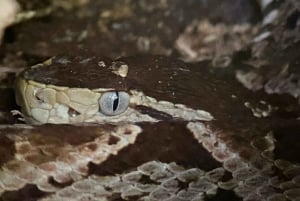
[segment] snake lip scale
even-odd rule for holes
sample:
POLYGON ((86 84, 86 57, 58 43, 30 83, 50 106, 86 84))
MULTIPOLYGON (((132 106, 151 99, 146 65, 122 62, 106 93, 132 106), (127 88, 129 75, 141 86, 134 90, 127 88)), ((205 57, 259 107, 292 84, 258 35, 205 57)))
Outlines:
POLYGON ((227 80, 221 76, 217 76, 200 64, 189 64, 167 57, 159 56, 125 57, 114 60, 100 57, 70 57, 66 56, 53 58, 30 68, 21 73, 17 81, 16 89, 17 101, 27 122, 34 125, 0 126, 0 141, 4 146, 0 151, 5 157, 0 160, 2 167, 0 174, 0 193, 4 200, 15 200, 21 197, 25 200, 177 200, 182 201, 215 199, 223 197, 229 200, 299 200, 300 184, 299 160, 282 155, 278 156, 276 143, 289 137, 281 132, 285 125, 298 126, 298 122, 292 120, 286 121, 272 116, 273 108, 270 102, 267 116, 256 115, 260 110, 255 106, 260 104, 263 97, 256 98, 252 92, 246 91, 232 80, 227 80))

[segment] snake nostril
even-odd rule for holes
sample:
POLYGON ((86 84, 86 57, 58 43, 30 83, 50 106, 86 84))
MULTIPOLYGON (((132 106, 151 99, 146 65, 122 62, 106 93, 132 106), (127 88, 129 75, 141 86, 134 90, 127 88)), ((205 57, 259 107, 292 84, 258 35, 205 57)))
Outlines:
POLYGON ((80 115, 80 113, 72 108, 69 108, 68 113, 69 117, 75 117, 79 115, 80 115))
POLYGON ((38 89, 34 91, 34 97, 37 99, 40 104, 45 102, 43 93, 41 89, 38 89))

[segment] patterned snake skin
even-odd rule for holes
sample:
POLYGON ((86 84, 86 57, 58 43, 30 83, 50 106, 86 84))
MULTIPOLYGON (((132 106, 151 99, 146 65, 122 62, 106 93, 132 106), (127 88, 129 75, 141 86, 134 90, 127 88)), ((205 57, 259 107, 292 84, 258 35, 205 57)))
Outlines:
MULTIPOLYGON (((136 115, 134 120, 105 122, 105 124, 78 123, 74 125, 57 125, 53 124, 33 125, 26 124, 0 125, 0 187, 1 201, 23 200, 64 201, 172 201, 233 200, 256 201, 300 201, 300 168, 297 144, 299 140, 299 119, 282 119, 277 115, 281 112, 276 103, 271 102, 266 94, 257 94, 244 89, 234 78, 208 67, 205 63, 189 64, 166 57, 158 56, 145 56, 143 57, 125 57, 114 61, 106 59, 108 69, 117 61, 129 67, 128 76, 117 83, 108 79, 113 88, 143 93, 151 103, 144 104, 145 99, 130 106, 136 115), (211 115, 212 119, 201 119, 192 115, 201 112, 211 115)), ((96 65, 101 61, 98 57, 84 58, 69 59, 68 65, 96 65)), ((82 66, 81 70, 87 67, 82 66)))
MULTIPOLYGON (((278 119, 272 115, 276 110, 274 105, 269 105, 263 97, 255 98, 251 92, 240 90, 238 85, 221 79, 212 79, 213 73, 209 73, 204 67, 187 65, 182 62, 159 56, 142 57, 144 63, 140 63, 140 57, 122 58, 110 63, 119 62, 128 65, 128 76, 124 78, 125 86, 130 88, 131 83, 134 83, 135 89, 139 91, 143 88, 145 94, 152 98, 144 99, 156 104, 145 104, 135 103, 131 108, 141 113, 135 113, 142 120, 146 114, 150 117, 136 123, 136 117, 131 123, 129 115, 128 121, 110 124, 69 126, 65 125, 14 126, 2 126, 0 130, 2 147, 0 151, 5 158, 1 159, 2 166, 0 183, 3 200, 16 200, 25 195, 39 200, 196 200, 217 199, 222 197, 226 199, 261 200, 295 200, 299 198, 299 178, 300 165, 275 157, 276 141, 286 137, 282 131, 284 126, 291 125, 298 126, 298 121, 278 119), (192 114, 186 106, 196 111, 209 111, 214 119, 202 120, 192 114), (150 89, 138 83, 142 80, 151 85, 150 89), (184 80, 185 85, 176 86, 179 77, 184 80), (257 118, 258 113, 265 114, 268 118, 257 118), (162 77, 171 77, 175 78, 161 82, 162 77), (170 89, 177 87, 176 96, 170 89)), ((90 58, 86 64, 79 58, 67 62, 75 69, 85 64, 91 67, 99 63, 98 58, 90 58)), ((109 70, 111 65, 106 61, 109 70)), ((53 66, 59 64, 54 62, 53 66)))
MULTIPOLYGON (((24 195, 39 200, 203 200, 207 198, 225 197, 227 199, 237 198, 229 192, 232 190, 244 200, 297 200, 299 193, 299 172, 300 166, 280 159, 273 160, 271 155, 274 148, 274 142, 271 135, 259 137, 244 148, 244 153, 249 152, 248 160, 227 147, 234 142, 223 142, 203 124, 199 123, 188 123, 186 127, 193 132, 193 136, 178 136, 186 132, 182 127, 171 123, 159 123, 156 127, 158 134, 145 133, 136 125, 80 127, 76 128, 68 126, 49 126, 10 128, 1 128, 1 134, 10 133, 2 136, 1 142, 6 141, 5 149, 15 154, 3 165, 1 173, 1 189, 4 200, 17 200, 24 195), (154 140, 153 145, 133 145, 143 140, 149 140, 158 135, 170 135, 162 137, 161 142, 154 140), (156 147, 161 144, 172 140, 184 140, 188 142, 169 143, 164 147, 156 147), (191 163, 184 166, 171 161, 176 159, 181 163, 191 163), (173 134, 174 130, 180 130, 185 131, 179 134, 173 134), (204 149, 208 150, 214 158, 210 158, 204 149), (176 155, 175 151, 188 152, 182 153, 176 155), (141 135, 151 135, 145 137, 141 140, 141 135), (26 194, 30 190, 35 193, 26 194), (171 136, 175 139, 167 139, 171 136), (146 154, 149 159, 145 158, 146 154)), ((141 128, 147 130, 151 125, 142 125, 141 128)))

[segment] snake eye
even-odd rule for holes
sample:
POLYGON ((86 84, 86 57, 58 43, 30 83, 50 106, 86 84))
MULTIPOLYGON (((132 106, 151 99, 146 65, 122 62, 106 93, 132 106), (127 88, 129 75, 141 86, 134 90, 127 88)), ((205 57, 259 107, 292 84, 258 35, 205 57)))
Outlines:
POLYGON ((103 114, 111 116, 120 114, 124 112, 128 107, 129 103, 129 95, 125 92, 111 91, 113 92, 106 92, 101 96, 99 101, 100 109, 100 110, 103 114))

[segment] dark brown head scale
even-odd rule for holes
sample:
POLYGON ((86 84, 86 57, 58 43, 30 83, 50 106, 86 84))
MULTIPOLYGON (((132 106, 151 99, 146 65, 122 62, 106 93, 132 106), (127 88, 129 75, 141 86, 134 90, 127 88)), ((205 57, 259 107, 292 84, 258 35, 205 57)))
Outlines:
MULTIPOLYGON (((125 76, 120 76, 127 74, 125 64, 118 65, 110 59, 103 57, 90 57, 84 58, 79 56, 73 57, 61 56, 59 57, 54 57, 51 62, 47 62, 37 67, 33 67, 25 72, 24 75, 25 79, 32 80, 40 83, 49 84, 57 86, 64 86, 72 88, 86 88, 90 89, 105 88, 109 88, 119 90, 126 90, 126 81, 125 76)), ((128 66, 127 69, 128 72, 128 66)))

